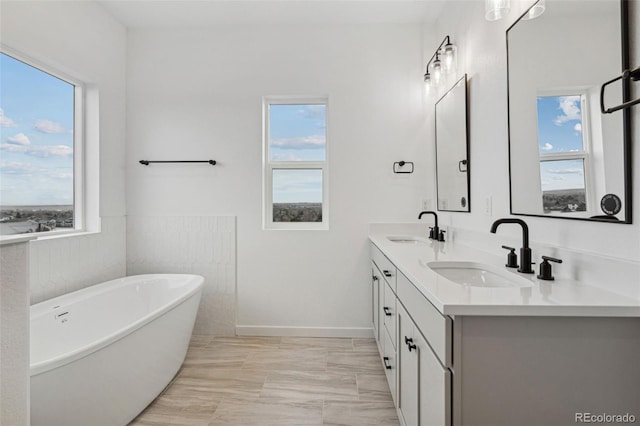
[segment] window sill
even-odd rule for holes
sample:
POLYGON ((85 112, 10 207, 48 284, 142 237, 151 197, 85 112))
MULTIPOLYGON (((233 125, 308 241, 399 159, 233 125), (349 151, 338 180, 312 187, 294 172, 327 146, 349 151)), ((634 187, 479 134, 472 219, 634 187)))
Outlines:
POLYGON ((0 236, 0 245, 7 245, 37 240, 50 240, 64 238, 83 236, 98 234, 101 232, 99 231, 68 230, 70 231, 59 231, 36 233, 0 236))

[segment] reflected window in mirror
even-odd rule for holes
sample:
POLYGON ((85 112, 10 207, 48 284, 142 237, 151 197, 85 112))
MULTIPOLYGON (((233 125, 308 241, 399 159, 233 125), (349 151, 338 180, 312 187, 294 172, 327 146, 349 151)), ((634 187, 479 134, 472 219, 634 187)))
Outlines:
MULTIPOLYGON (((631 223, 632 215, 631 144, 630 133, 631 115, 629 109, 610 114, 600 112, 600 87, 629 67, 628 1, 594 0, 580 3, 579 11, 574 3, 560 0, 545 0, 544 13, 527 20, 530 11, 526 11, 506 32, 507 46, 510 196, 511 214, 522 215, 631 223), (606 208, 606 200, 615 200, 616 209, 606 208)), ((622 85, 608 91, 605 101, 606 105, 617 105, 629 98, 622 85)))
POLYGON ((589 129, 587 114, 582 114, 588 110, 584 94, 537 96, 537 107, 538 143, 540 168, 540 180, 544 213, 570 214, 576 212, 586 212, 593 209, 592 202, 591 185, 589 185, 591 172, 589 129))

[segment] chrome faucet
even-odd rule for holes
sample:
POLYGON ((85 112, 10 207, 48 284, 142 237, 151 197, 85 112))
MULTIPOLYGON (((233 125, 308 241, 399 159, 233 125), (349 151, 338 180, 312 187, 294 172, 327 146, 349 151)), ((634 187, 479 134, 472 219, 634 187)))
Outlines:
POLYGON ((418 219, 421 219, 424 214, 430 214, 434 216, 434 227, 430 227, 429 238, 438 241, 444 241, 444 231, 440 231, 438 224, 438 217, 436 212, 432 211, 423 211, 419 213, 418 219))
POLYGON ((514 218, 502 218, 504 219, 499 219, 494 222, 491 227, 490 232, 495 234, 499 225, 506 223, 512 223, 520 225, 522 228, 522 247, 520 250, 520 266, 516 271, 523 273, 534 273, 531 260, 532 256, 529 246, 529 232, 527 224, 523 220, 514 218))

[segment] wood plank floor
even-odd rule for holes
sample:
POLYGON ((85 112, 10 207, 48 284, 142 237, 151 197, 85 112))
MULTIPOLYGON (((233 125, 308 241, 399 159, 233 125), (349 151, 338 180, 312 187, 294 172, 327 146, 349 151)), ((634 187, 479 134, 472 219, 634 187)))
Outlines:
POLYGON ((129 426, 158 425, 341 425, 399 425, 397 417, 374 339, 266 337, 221 337, 194 335, 183 367, 170 386, 132 422, 129 426))

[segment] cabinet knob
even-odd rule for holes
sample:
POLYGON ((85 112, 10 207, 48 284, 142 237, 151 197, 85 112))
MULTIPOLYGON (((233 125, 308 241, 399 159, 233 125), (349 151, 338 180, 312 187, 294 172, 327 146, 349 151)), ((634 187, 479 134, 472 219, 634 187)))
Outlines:
POLYGON ((386 316, 390 316, 392 315, 389 308, 387 307, 383 307, 383 310, 386 316))
POLYGON ((372 278, 373 281, 375 282, 379 280, 379 278, 377 276, 373 275, 372 278))
POLYGON ((389 357, 384 357, 383 359, 384 365, 386 369, 392 369, 392 367, 389 363, 389 357))

